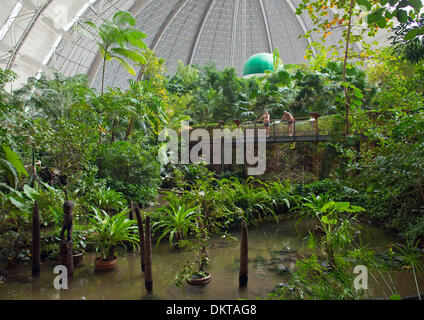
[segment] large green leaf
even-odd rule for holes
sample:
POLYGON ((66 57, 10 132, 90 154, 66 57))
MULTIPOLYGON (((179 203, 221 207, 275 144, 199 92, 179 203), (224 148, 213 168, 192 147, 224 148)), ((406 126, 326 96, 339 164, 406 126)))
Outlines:
POLYGON ((136 75, 135 70, 132 68, 130 64, 120 57, 118 56, 111 56, 113 60, 114 59, 119 61, 119 62, 125 69, 128 73, 134 76, 136 75))
POLYGON ((422 8, 422 4, 421 0, 401 0, 397 6, 397 8, 405 8, 409 6, 413 7, 415 10, 419 10, 422 8))
POLYGON ((384 17, 383 16, 384 8, 380 8, 373 12, 368 15, 365 19, 368 24, 378 23, 379 20, 384 19, 384 21, 386 21, 384 17))
POLYGON ((143 55, 136 52, 135 51, 123 48, 112 48, 111 51, 121 56, 121 57, 129 59, 137 63, 141 64, 145 64, 146 62, 146 60, 144 56, 143 55))
POLYGON ((396 11, 396 16, 399 22, 402 23, 407 23, 408 21, 408 13, 404 10, 399 9, 399 10, 396 11))
POLYGON ((28 176, 28 175, 23 164, 20 159, 20 158, 15 152, 5 145, 3 145, 3 150, 7 161, 9 161, 13 166, 16 170, 19 175, 21 175, 28 176))
POLYGON ((25 195, 30 199, 35 200, 37 195, 39 194, 36 190, 27 185, 24 185, 23 190, 25 195))
POLYGON ((424 34, 424 25, 423 27, 417 28, 415 28, 411 30, 405 35, 404 39, 407 41, 414 39, 416 37, 424 34))
POLYGON ((367 11, 371 10, 372 6, 372 4, 367 0, 358 0, 358 4, 359 6, 362 10, 367 11))
POLYGON ((135 25, 137 21, 135 17, 130 13, 125 11, 118 11, 113 17, 113 23, 119 26, 122 26, 126 24, 133 26, 135 25))
POLYGON ((15 169, 12 164, 8 161, 4 159, 0 159, 0 167, 2 167, 6 170, 3 170, 2 174, 6 176, 7 180, 11 186, 16 187, 19 179, 18 180, 18 175, 15 169))
POLYGON ((139 30, 132 28, 128 28, 124 30, 123 30, 119 37, 119 41, 124 43, 128 43, 132 46, 137 47, 135 48, 145 49, 148 47, 147 46, 142 39, 146 38, 147 35, 139 30))

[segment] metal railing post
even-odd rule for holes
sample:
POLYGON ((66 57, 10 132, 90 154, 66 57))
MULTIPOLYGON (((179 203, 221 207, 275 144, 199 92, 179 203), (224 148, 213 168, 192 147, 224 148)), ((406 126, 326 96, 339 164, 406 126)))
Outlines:
POLYGON ((319 117, 317 115, 316 119, 315 123, 316 121, 316 132, 315 133, 317 137, 319 134, 319 125, 318 121, 319 117))

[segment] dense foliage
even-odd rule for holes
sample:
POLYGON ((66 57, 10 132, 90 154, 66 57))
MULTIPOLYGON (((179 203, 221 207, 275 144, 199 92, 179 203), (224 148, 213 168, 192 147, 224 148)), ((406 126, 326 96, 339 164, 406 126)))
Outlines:
MULTIPOLYGON (((0 261, 30 261, 31 217, 34 204, 38 200, 41 214, 43 257, 57 258, 57 239, 63 219, 62 203, 66 200, 74 201, 74 242, 76 250, 98 249, 104 259, 113 255, 115 246, 123 244, 139 245, 135 221, 127 218, 134 204, 144 207, 157 204, 159 188, 169 188, 164 205, 150 211, 154 235, 158 243, 167 236, 172 247, 190 246, 190 239, 196 239, 198 272, 203 273, 208 260, 207 250, 210 233, 227 234, 238 227, 243 220, 250 226, 265 220, 291 215, 313 217, 318 227, 307 239, 313 254, 299 260, 290 285, 278 291, 273 297, 302 297, 326 299, 355 299, 364 297, 352 287, 352 276, 348 271, 358 263, 373 267, 378 264, 374 255, 359 243, 360 221, 374 222, 398 233, 408 244, 397 246, 403 265, 412 267, 413 273, 422 271, 422 258, 416 250, 424 236, 424 64, 422 57, 422 19, 410 12, 405 18, 404 4, 394 1, 366 1, 357 1, 365 9, 370 35, 374 35, 378 27, 391 27, 393 17, 400 21, 393 47, 375 53, 366 70, 356 64, 327 59, 325 50, 308 64, 282 66, 260 78, 241 79, 232 67, 219 72, 214 65, 185 66, 181 63, 175 75, 167 79, 163 60, 147 49, 142 41, 144 34, 134 29, 135 18, 126 13, 119 13, 98 28, 93 25, 105 63, 116 58, 134 75, 134 69, 127 60, 141 66, 140 81, 129 80, 129 90, 102 87, 101 93, 90 87, 86 76, 79 75, 69 78, 55 72, 52 77, 43 74, 27 79, 27 84, 18 90, 8 90, 17 77, 12 71, 0 71, 0 261), (167 157, 158 139, 159 132, 166 127, 177 128, 181 120, 190 120, 193 126, 230 124, 234 127, 244 120, 256 120, 267 110, 273 119, 281 117, 287 109, 297 118, 316 112, 324 116, 332 141, 318 145, 308 151, 324 150, 321 165, 308 185, 279 178, 278 173, 270 177, 247 177, 244 171, 215 173, 203 164, 176 165, 159 161, 158 154, 167 157)), ((337 24, 350 25, 352 16, 362 20, 359 10, 355 9, 331 22, 330 27, 337 24)), ((304 0, 299 10, 330 10, 322 1, 311 2, 304 0)), ((312 14, 319 30, 327 30, 329 22, 322 19, 322 15, 312 14)), ((343 1, 332 4, 348 12, 353 2, 343 1)), ((358 42, 363 36, 348 37, 345 33, 347 55, 349 41, 358 42)), ((177 279, 193 269, 191 262, 177 279)), ((286 144, 286 150, 298 147, 286 144)))

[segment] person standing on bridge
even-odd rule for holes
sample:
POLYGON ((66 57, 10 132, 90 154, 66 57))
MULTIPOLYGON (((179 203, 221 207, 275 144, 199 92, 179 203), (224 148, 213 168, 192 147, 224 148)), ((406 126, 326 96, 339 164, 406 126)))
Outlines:
POLYGON ((258 122, 262 120, 263 120, 265 129, 266 129, 266 133, 267 137, 269 137, 270 121, 270 116, 267 110, 264 115, 259 119, 257 120, 258 122))
POLYGON ((282 119, 284 121, 288 121, 288 128, 289 136, 293 136, 294 134, 294 130, 295 120, 292 114, 286 111, 285 110, 282 119))

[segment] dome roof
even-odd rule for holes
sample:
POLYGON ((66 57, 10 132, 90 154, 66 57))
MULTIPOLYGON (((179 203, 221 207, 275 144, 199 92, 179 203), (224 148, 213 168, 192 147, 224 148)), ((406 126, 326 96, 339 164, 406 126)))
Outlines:
POLYGON ((244 66, 243 71, 243 76, 247 76, 257 74, 263 74, 267 71, 274 71, 273 60, 273 54, 267 53, 260 53, 254 55, 248 59, 244 66))
MULTIPOLYGON (((112 0, 2 0, 0 7, 0 67, 14 70, 20 77, 14 87, 16 88, 25 83, 27 77, 35 75, 40 71, 49 72, 51 67, 68 76, 79 74, 87 74, 92 86, 100 88, 102 59, 96 42, 75 30, 75 26, 86 28, 85 21, 89 20, 98 25, 102 23, 103 19, 109 20, 119 10, 130 11, 137 19, 137 28, 147 34, 146 43, 157 55, 165 60, 169 75, 175 73, 180 59, 184 64, 203 65, 214 62, 219 70, 233 66, 241 77, 244 64, 251 55, 263 52, 272 53, 277 47, 285 64, 304 63, 305 48, 313 41, 318 41, 317 35, 313 34, 307 39, 301 36, 314 27, 308 14, 296 15, 296 9, 303 0, 112 0)), ((106 86, 128 88, 128 79, 132 78, 119 63, 111 62, 106 67, 106 86)), ((326 40, 326 45, 335 45, 342 35, 343 29, 338 27, 326 40)), ((137 67, 136 73, 141 74, 141 67, 137 67)))

